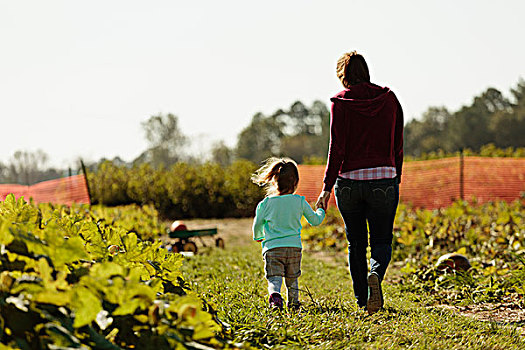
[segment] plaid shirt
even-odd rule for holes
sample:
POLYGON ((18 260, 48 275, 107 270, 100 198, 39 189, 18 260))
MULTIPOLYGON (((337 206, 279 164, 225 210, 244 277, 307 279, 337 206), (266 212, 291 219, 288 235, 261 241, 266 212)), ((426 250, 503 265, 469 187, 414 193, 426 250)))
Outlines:
POLYGON ((339 176, 346 179, 357 180, 371 180, 384 179, 395 178, 397 175, 395 167, 382 166, 384 167, 380 167, 361 169, 355 170, 344 173, 340 173, 339 176))

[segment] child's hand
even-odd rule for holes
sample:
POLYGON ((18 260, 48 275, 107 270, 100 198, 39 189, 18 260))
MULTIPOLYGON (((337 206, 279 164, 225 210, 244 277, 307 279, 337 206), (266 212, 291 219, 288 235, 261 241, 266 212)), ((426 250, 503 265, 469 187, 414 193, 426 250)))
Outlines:
POLYGON ((320 194, 318 199, 316 203, 316 210, 319 208, 321 208, 326 211, 328 204, 328 203, 330 196, 330 192, 326 191, 322 191, 320 194))

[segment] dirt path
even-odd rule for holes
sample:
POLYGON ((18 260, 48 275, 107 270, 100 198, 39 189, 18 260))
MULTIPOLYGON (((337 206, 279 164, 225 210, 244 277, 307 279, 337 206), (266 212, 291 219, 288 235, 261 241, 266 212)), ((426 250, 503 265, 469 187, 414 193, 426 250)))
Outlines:
POLYGON ((225 219, 193 219, 183 220, 189 230, 216 228, 218 229, 218 235, 213 237, 204 237, 201 239, 194 240, 198 247, 202 247, 204 244, 208 246, 214 246, 216 238, 221 237, 225 242, 225 246, 243 246, 252 243, 252 232, 251 232, 253 220, 252 218, 241 218, 237 219, 231 218, 225 219))
POLYGON ((471 317, 481 321, 490 322, 503 325, 516 326, 518 332, 520 332, 522 336, 525 336, 525 311, 517 306, 517 303, 507 302, 502 303, 486 303, 463 306, 439 305, 433 308, 445 309, 463 315, 461 316, 471 317))
MULTIPOLYGON (((217 236, 223 238, 228 246, 244 246, 252 243, 252 230, 253 218, 241 218, 239 219, 193 219, 184 221, 188 228, 189 229, 201 229, 217 227, 219 235, 217 236)), ((347 257, 345 252, 323 251, 316 252, 310 252, 308 253, 318 259, 334 265, 343 263, 346 264, 347 257)), ((203 242, 208 245, 209 238, 203 242)), ((197 242, 199 247, 203 243, 197 242)))

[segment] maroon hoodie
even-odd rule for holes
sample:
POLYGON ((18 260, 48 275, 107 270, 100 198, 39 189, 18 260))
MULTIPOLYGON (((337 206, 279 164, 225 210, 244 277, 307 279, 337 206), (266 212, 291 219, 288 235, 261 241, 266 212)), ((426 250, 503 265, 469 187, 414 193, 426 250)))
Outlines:
POLYGON ((369 83, 361 83, 339 93, 331 98, 332 103, 331 112, 331 134, 327 165, 323 182, 325 191, 331 191, 339 173, 360 169, 387 166, 395 167, 399 181, 401 176, 403 157, 403 114, 401 106, 394 93, 388 88, 369 83))

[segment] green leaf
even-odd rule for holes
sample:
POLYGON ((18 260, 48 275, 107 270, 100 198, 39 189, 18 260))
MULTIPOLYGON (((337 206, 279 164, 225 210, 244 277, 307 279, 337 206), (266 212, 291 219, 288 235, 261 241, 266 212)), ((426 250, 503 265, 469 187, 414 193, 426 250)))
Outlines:
POLYGON ((51 274, 53 270, 49 265, 46 259, 42 258, 38 260, 37 267, 41 277, 44 283, 44 285, 48 284, 49 282, 53 280, 51 274))
POLYGON ((88 259, 89 257, 84 247, 83 240, 79 237, 74 237, 67 239, 61 239, 58 244, 54 247, 56 252, 53 260, 57 267, 62 265, 67 264, 83 259, 88 259))
POLYGON ((135 310, 140 307, 141 303, 142 302, 138 299, 130 299, 132 300, 128 300, 117 308, 112 314, 116 316, 123 315, 129 315, 134 314, 135 310))
POLYGON ((460 248, 455 252, 458 254, 466 255, 467 251, 466 247, 462 247, 460 248))
POLYGON ((101 302, 98 297, 93 294, 89 289, 83 287, 79 287, 74 289, 73 293, 71 306, 75 313, 75 319, 72 327, 78 328, 89 324, 96 319, 98 312, 102 310, 101 302))
POLYGON ((122 241, 127 252, 134 252, 137 248, 137 243, 138 245, 136 233, 132 232, 122 237, 122 241))
POLYGON ((126 276, 126 272, 125 268, 118 264, 113 262, 107 262, 105 263, 96 264, 92 269, 90 275, 92 276, 96 276, 96 278, 102 280, 106 280, 113 276, 126 276))
POLYGON ((9 228, 10 224, 6 221, 2 220, 0 220, 0 244, 3 245, 9 245, 14 239, 14 237, 9 228))
POLYGON ((55 290, 47 289, 43 290, 36 295, 33 300, 39 303, 49 304, 57 306, 65 306, 69 304, 70 300, 70 292, 62 292, 55 290))

